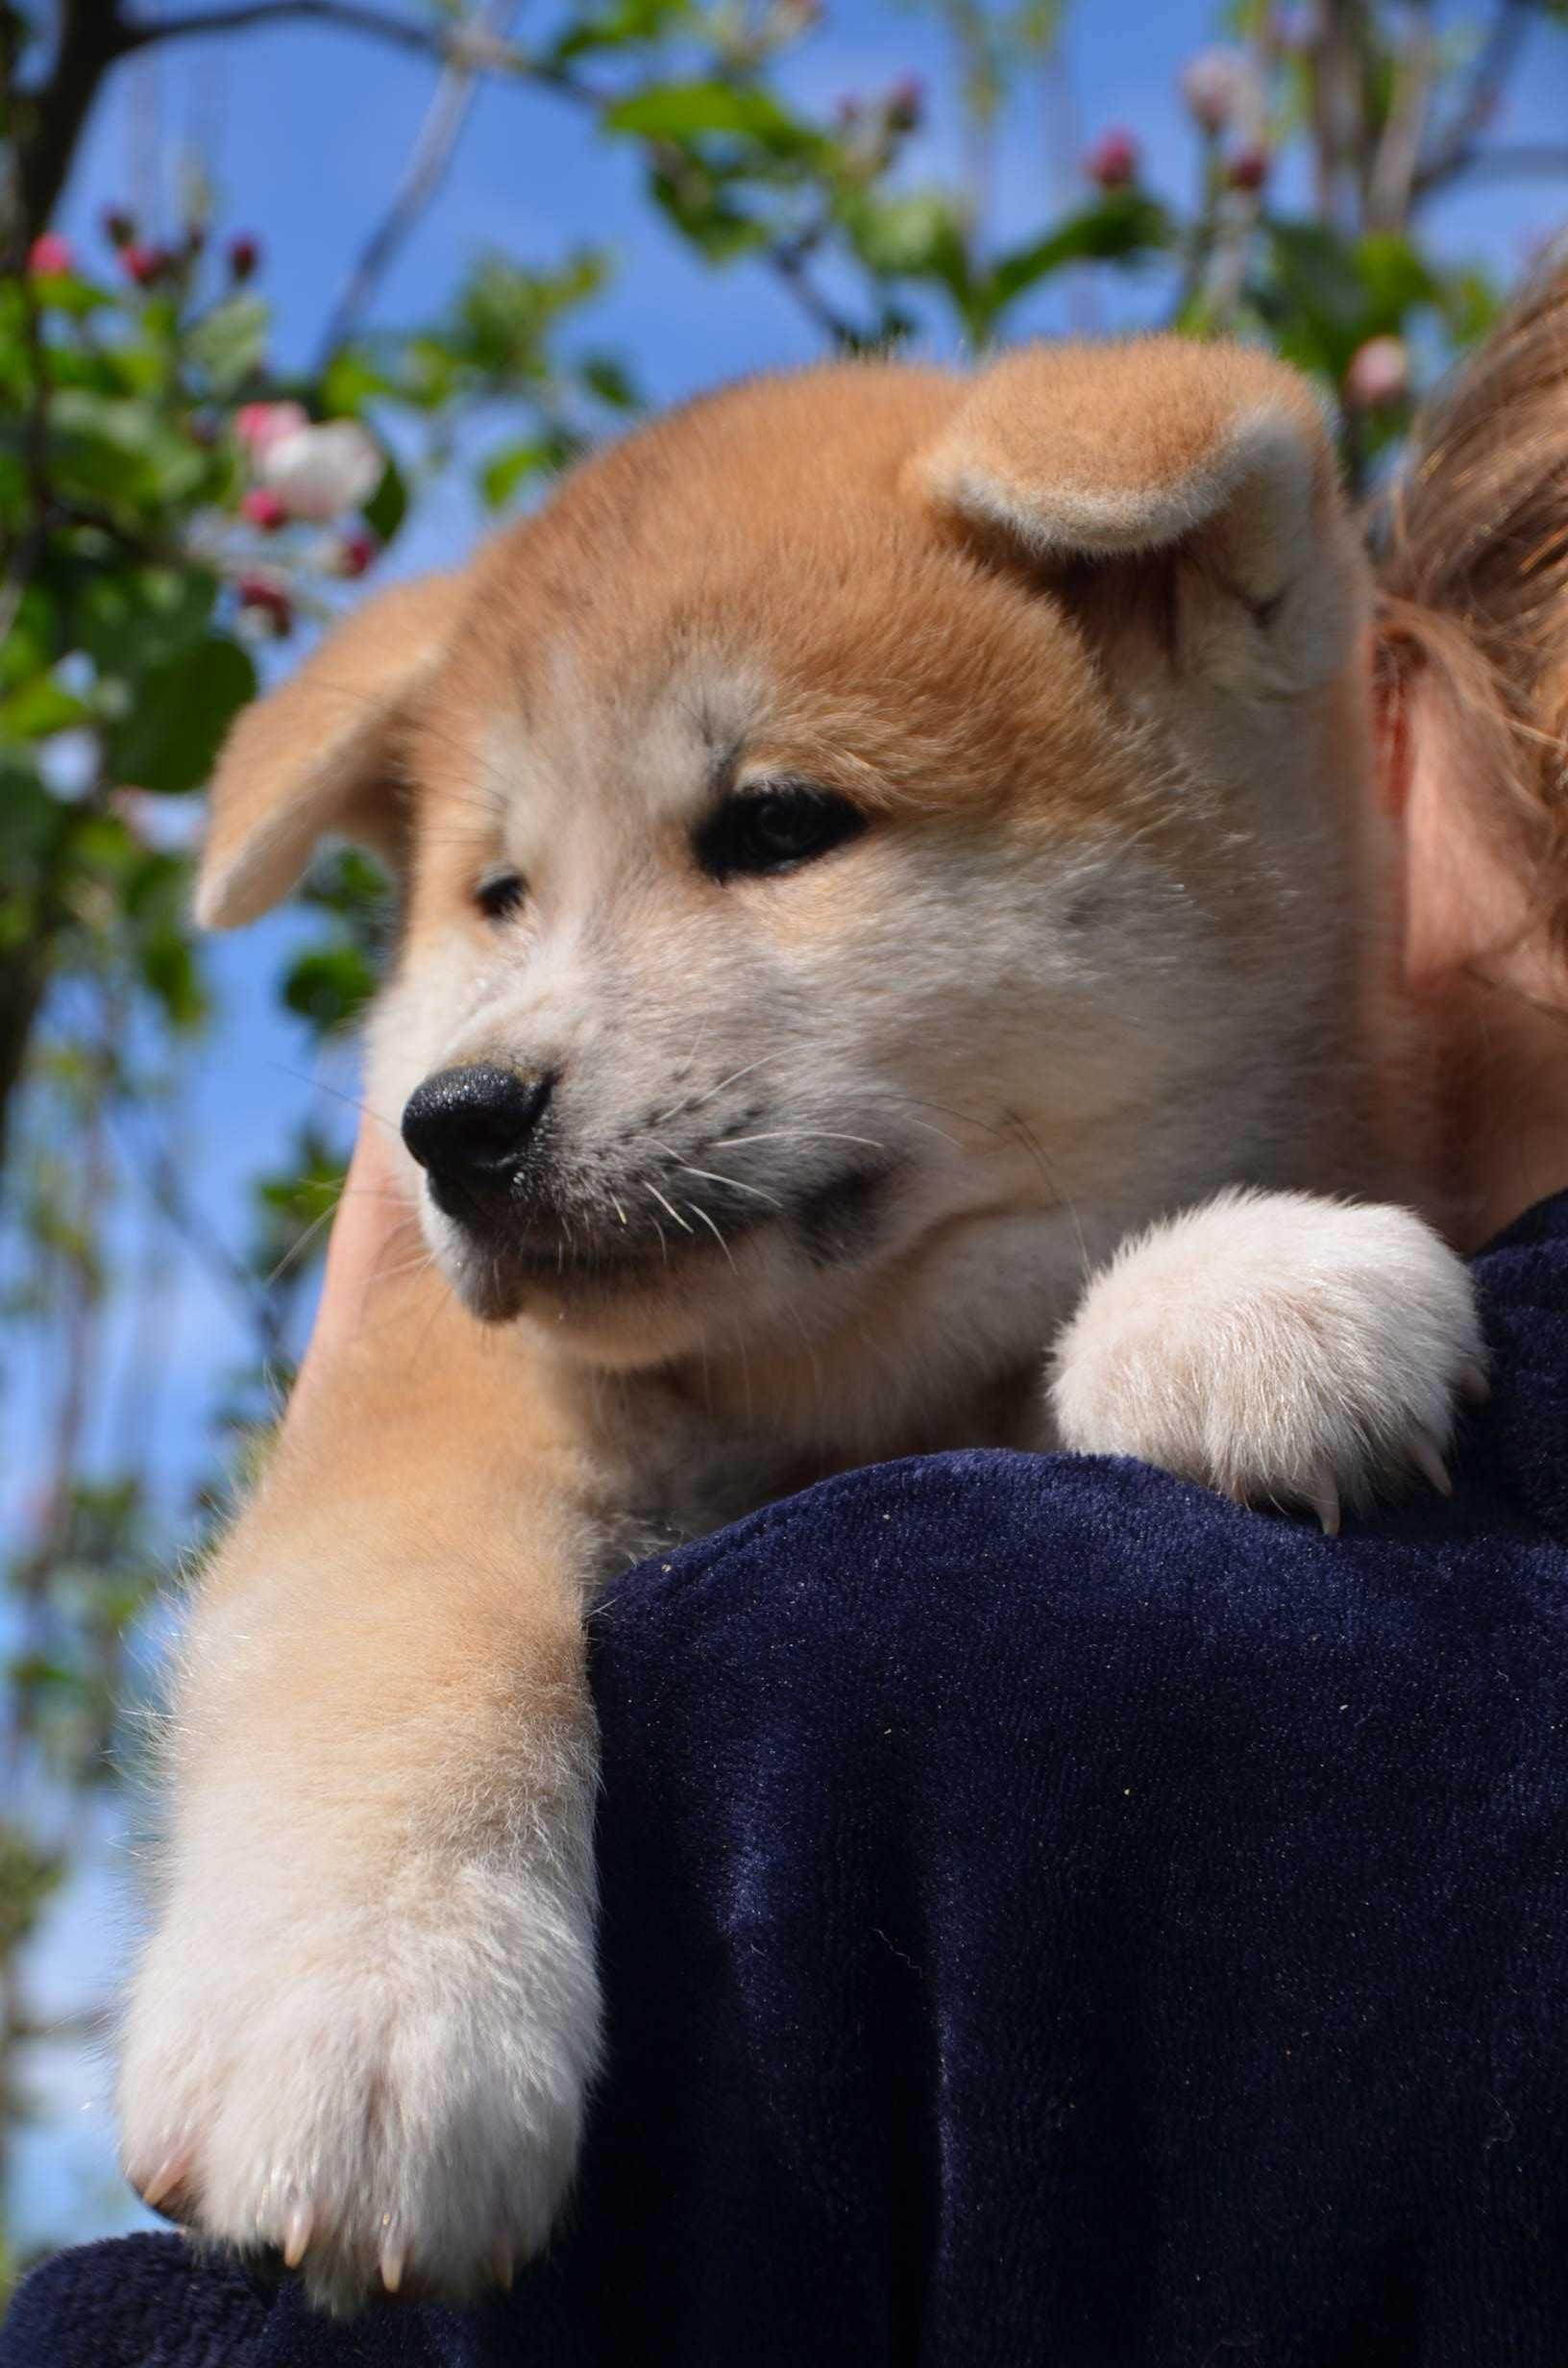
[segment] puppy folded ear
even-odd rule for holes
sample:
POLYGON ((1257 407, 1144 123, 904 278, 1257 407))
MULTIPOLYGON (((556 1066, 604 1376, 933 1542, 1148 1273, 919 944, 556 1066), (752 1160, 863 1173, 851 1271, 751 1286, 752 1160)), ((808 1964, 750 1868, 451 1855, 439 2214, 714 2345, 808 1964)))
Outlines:
POLYGON ((203 926, 224 928, 253 920, 293 888, 324 833, 339 833, 393 858, 403 838, 397 793, 401 743, 412 700, 450 650, 463 600, 463 579, 442 574, 394 587, 361 608, 336 629, 286 683, 240 716, 223 749, 211 788, 208 829, 196 885, 195 911, 203 926))
POLYGON ((921 462, 925 487, 939 506, 1052 574, 1082 562, 1143 561, 1167 555, 1185 561, 1177 654, 1238 689, 1300 689, 1339 664, 1359 618, 1358 563, 1338 496, 1335 460, 1315 396, 1297 373, 1253 350, 1157 336, 1119 344, 1025 348, 999 360, 977 381, 949 430, 921 462))

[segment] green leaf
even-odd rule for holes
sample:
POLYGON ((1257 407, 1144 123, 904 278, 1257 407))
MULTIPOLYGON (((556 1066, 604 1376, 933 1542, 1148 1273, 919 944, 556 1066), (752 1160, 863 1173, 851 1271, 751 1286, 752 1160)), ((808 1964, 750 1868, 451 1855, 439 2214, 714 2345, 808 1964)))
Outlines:
POLYGON ((1468 347, 1489 332, 1501 310, 1501 299, 1497 286, 1485 269, 1472 265, 1440 274, 1436 301, 1449 335, 1458 347, 1468 347))
POLYGON ((963 308, 968 302, 971 284, 968 258, 963 227, 951 199, 943 191, 927 190, 892 198, 858 191, 844 203, 840 213, 856 250, 870 270, 880 276, 932 279, 943 286, 963 308))
POLYGON ((767 245, 767 228, 735 206, 703 168, 696 167, 676 177, 656 169, 649 174, 649 192, 660 210, 711 265, 722 266, 767 245))
POLYGON ((299 901, 373 927, 379 927, 384 916, 390 890, 388 873, 370 854, 354 846, 331 849, 313 864, 299 891, 299 901))
POLYGON ((394 382, 364 347, 340 348, 332 357, 320 384, 321 414, 326 417, 358 417, 370 401, 394 391, 394 382))
POLYGON ((50 403, 48 464, 52 482, 63 496, 131 513, 171 506, 192 498, 208 473, 208 456, 201 447, 170 426, 153 404, 131 398, 108 398, 81 389, 63 389, 50 403))
POLYGON ((35 582, 24 587, 0 646, 0 688, 9 689, 32 677, 46 672, 55 654, 56 620, 53 601, 41 586, 35 582))
POLYGON ((382 477, 377 490, 364 505, 363 513, 367 523, 382 544, 388 543, 401 526, 408 506, 408 494, 405 481, 396 462, 388 456, 382 477))
POLYGON ((161 1007, 170 1024, 179 1029, 194 1028, 205 1018, 208 1007, 193 945, 184 929, 167 925, 150 933, 141 944, 139 965, 143 982, 161 1007))
POLYGON ((531 478, 553 475, 575 456, 576 444, 564 435, 539 437, 504 448, 491 456, 479 473, 479 488, 487 507, 494 511, 504 507, 519 488, 531 478))
POLYGON ((348 1024, 357 1017, 375 992, 376 980, 370 965, 359 949, 349 944, 315 949, 297 956, 284 977, 282 992, 285 1005, 322 1034, 348 1024))
POLYGON ((589 355, 578 365, 579 375, 587 388, 606 407, 623 412, 631 412, 642 408, 642 399, 633 380, 621 362, 609 355, 589 355))
POLYGON ((270 324, 270 308, 262 298, 249 291, 236 293, 211 308, 187 333, 185 343, 188 356, 206 376, 214 393, 221 397, 233 396, 258 368, 263 359, 270 324))
POLYGON ((992 317, 1025 291, 1063 267, 1083 263, 1103 263, 1130 267, 1173 244, 1173 228, 1164 207, 1140 190, 1129 189, 1108 193, 1103 199, 1068 217, 1047 235, 998 259, 986 283, 987 307, 992 317))
POLYGON ((716 82, 651 85, 611 106, 600 119, 605 130, 683 145, 713 134, 750 142, 774 157, 816 158, 825 154, 828 146, 821 135, 788 112, 763 90, 716 82))
POLYGON ((190 645, 207 628, 217 593, 217 579, 209 569, 194 567, 104 567, 85 576, 75 594, 71 614, 72 630, 104 675, 131 677, 160 665, 190 645))
POLYGON ((601 12, 584 16, 572 26, 554 42, 549 56, 553 62, 564 63, 591 51, 627 46, 638 41, 651 40, 692 15, 690 0, 612 0, 612 5, 601 12))
POLYGON ((113 301, 107 292, 74 273, 34 276, 32 285, 40 306, 79 318, 86 317, 113 301))
POLYGON ((120 783, 169 793, 192 791, 206 784, 224 735, 234 715, 255 694, 257 678, 250 656, 236 642, 218 636, 208 636, 148 673, 139 683, 135 708, 110 735, 108 752, 110 769, 120 783))
POLYGON ((14 741, 38 740, 91 720, 93 711, 83 700, 47 674, 21 684, 0 702, 0 734, 14 741))
POLYGON ((1360 281, 1366 314, 1364 325, 1368 334, 1398 333, 1409 308, 1437 301, 1438 287, 1434 275, 1408 239, 1393 234, 1376 233, 1360 237, 1354 251, 1354 262, 1360 281))

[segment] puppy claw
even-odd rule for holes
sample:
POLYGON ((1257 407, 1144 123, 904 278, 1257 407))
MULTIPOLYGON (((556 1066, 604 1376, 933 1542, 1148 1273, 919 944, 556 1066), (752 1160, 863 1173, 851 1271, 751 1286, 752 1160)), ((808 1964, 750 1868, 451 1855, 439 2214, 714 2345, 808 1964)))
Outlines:
POLYGON ((301 2204, 294 2207, 289 2213, 285 2224, 282 2248, 282 2257, 285 2267, 291 2270, 298 2268, 309 2246, 314 2225, 313 2211, 309 2204, 301 2204))
POLYGON ((512 2288, 514 2280, 514 2264, 510 2248, 504 2244, 499 2244, 495 2252, 492 2264, 495 2283, 501 2290, 509 2292, 512 2288))
POLYGON ((389 2237, 382 2245, 380 2257, 380 2266, 382 2284, 388 2295, 396 2295, 402 2285, 406 2257, 404 2246, 389 2237))
POLYGON ((1485 1369, 1479 1362, 1469 1361, 1461 1368, 1458 1379, 1459 1393, 1469 1401, 1480 1404, 1487 1401, 1491 1394, 1491 1383, 1485 1369))
POLYGON ((189 2174, 193 2160, 192 2148, 185 2146, 167 2153, 151 2176, 142 2182, 134 2172, 130 2174, 131 2183, 150 2209, 158 2210, 174 2196, 189 2174))
POLYGON ((1445 1462, 1433 1440, 1426 1435, 1416 1435, 1409 1451, 1413 1464, 1438 1493, 1450 1498, 1454 1492, 1454 1484, 1445 1462))
POLYGON ((1339 1535, 1341 1523, 1341 1505, 1338 1492, 1332 1481, 1325 1480, 1308 1493, 1308 1499, 1320 1523, 1323 1534, 1331 1537, 1339 1535))

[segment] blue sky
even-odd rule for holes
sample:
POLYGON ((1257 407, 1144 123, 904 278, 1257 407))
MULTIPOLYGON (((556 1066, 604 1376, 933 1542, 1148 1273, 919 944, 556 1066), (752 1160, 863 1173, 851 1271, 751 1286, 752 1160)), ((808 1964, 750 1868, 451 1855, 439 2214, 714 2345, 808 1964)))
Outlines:
MULTIPOLYGON (((257 232, 267 253, 260 285, 277 308, 279 356, 296 361, 310 352, 349 262, 383 207, 431 91, 430 64, 335 30, 295 24, 219 40, 160 45, 116 74, 101 104, 59 225, 90 248, 101 206, 112 199, 152 210, 174 200, 179 151, 195 143, 216 178, 221 223, 257 232)), ((580 242, 609 246, 619 269, 591 324, 594 344, 622 351, 654 398, 669 402, 736 372, 809 360, 819 348, 800 317, 767 275, 742 266, 719 279, 702 270, 645 209, 634 154, 596 140, 575 111, 534 92, 495 87, 479 98, 455 169, 381 290, 380 318, 413 320, 437 306, 468 259, 488 246, 544 264, 580 242)), ((239 1241, 242 1186, 310 1106, 336 1122, 355 1077, 345 1055, 312 1077, 303 1036, 268 1000, 282 945, 301 925, 284 916, 215 950, 219 1018, 196 1066, 180 1132, 190 1147, 192 1188, 214 1225, 239 1241)), ((1194 144, 1175 91, 1181 63, 1213 36, 1219 11, 1203 0, 1080 0, 1067 33, 1069 78, 1083 141, 1113 123, 1137 130, 1154 185, 1180 202, 1190 185, 1194 144)), ((15 2199, 20 2234, 89 2233, 134 2221, 113 2176, 103 2070, 76 2050, 38 2051, 33 2069, 46 2115, 21 2148, 15 2199)), ((949 50, 939 29, 913 6, 829 0, 827 18, 789 69, 796 97, 825 111, 842 93, 875 91, 908 69, 925 79, 932 114, 910 158, 914 179, 951 170, 955 147, 949 50)), ((206 1461, 205 1424, 218 1377, 248 1352, 234 1310, 205 1274, 177 1261, 168 1278, 144 1443, 172 1492, 206 1461)), ((127 1947, 115 1836, 107 1828, 36 1956, 37 1992, 61 2011, 108 1995, 127 1947)), ((1477 256, 1507 276, 1568 215, 1568 187, 1543 181, 1456 189, 1428 226, 1449 256, 1477 256)), ((997 182, 995 230, 1004 237, 1039 227, 1062 172, 1043 142, 1043 93, 1031 84, 1010 105, 997 182)), ((1568 41, 1541 28, 1531 34, 1500 138, 1560 140, 1568 97, 1568 41)), ((474 505, 456 481, 429 499, 394 554, 399 574, 454 559, 477 531, 474 505)), ((1106 327, 1138 321, 1151 298, 1135 284, 1111 291, 1102 309, 1106 327)), ((1026 327, 1060 328, 1061 294, 1052 291, 1026 327)), ((107 1353, 121 1363, 135 1351, 111 1326, 107 1353)))

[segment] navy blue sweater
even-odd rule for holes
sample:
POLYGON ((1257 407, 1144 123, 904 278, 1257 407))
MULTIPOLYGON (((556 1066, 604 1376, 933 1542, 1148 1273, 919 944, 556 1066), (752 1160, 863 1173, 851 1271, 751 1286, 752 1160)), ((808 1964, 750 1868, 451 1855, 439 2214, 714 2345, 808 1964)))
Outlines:
POLYGON ((1568 2361, 1568 1195, 1513 1226, 1479 1262, 1496 1361, 1493 1401, 1468 1419, 1453 1505, 1424 1494, 1330 1541, 1129 1464, 969 1453, 869 1469, 828 1483, 623 1581, 593 1626, 605 1769, 600 1833, 611 2056, 570 2222, 511 2295, 467 2312, 388 2304, 348 2329, 315 2319, 277 2271, 202 2259, 179 2235, 135 2237, 55 2257, 26 2282, 0 2340, 0 2368, 454 2368, 513 2361, 539 2368, 1050 2363, 1050 2368, 1563 2368, 1568 2361))

